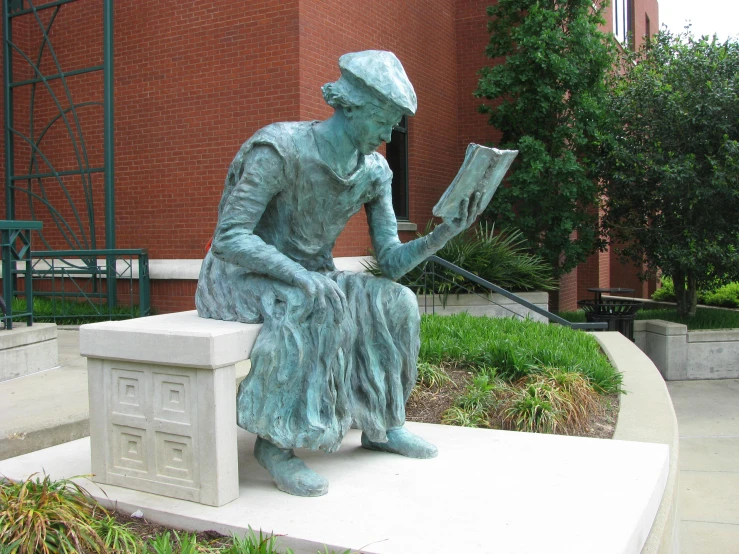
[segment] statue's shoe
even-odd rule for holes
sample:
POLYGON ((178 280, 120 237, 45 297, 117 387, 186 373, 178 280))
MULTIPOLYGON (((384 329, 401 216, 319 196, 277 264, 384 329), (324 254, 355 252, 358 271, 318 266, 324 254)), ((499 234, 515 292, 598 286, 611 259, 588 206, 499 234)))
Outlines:
POLYGON ((404 427, 387 431, 388 442, 372 442, 363 432, 361 438, 361 446, 367 449, 388 452, 414 458, 427 459, 436 457, 438 453, 437 447, 409 431, 404 427))
POLYGON ((282 449, 258 436, 254 448, 254 454, 257 460, 271 475, 277 487, 284 492, 298 496, 313 497, 325 495, 328 491, 328 481, 324 478, 307 467, 294 453, 293 449, 282 449))

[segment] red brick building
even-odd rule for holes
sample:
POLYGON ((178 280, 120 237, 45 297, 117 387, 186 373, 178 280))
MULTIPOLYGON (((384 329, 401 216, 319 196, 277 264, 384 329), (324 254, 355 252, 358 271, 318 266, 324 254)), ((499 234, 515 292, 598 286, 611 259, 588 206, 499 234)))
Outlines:
MULTIPOLYGON (((152 305, 160 312, 194 308, 195 281, 190 273, 174 270, 178 260, 200 260, 216 222, 216 211, 227 168, 238 147, 255 131, 269 122, 325 118, 332 113, 321 97, 320 86, 339 77, 337 61, 342 53, 368 49, 391 50, 400 58, 416 90, 419 109, 408 125, 408 223, 403 223, 402 240, 414 238, 413 224, 422 230, 431 215, 431 209, 457 171, 468 143, 496 140, 496 132, 476 110, 479 100, 473 97, 479 68, 492 62, 483 55, 488 40, 486 6, 495 0, 372 0, 352 1, 265 0, 197 2, 190 0, 153 0, 145 2, 116 2, 114 19, 115 169, 117 248, 147 248, 152 262, 152 305)), ((102 8, 100 0, 79 0, 63 6, 49 35, 64 71, 97 63, 102 54, 102 8)), ((646 293, 630 268, 623 268, 606 253, 597 254, 561 281, 560 307, 573 308, 577 299, 588 297, 587 286, 633 286, 646 293)), ((607 13, 607 30, 614 29, 614 16, 620 9, 622 23, 638 37, 658 29, 658 0, 617 0, 607 13)), ((363 211, 352 219, 337 243, 334 256, 365 256, 370 245, 363 211)), ((91 167, 102 157, 102 110, 92 107, 82 115, 91 130, 86 141, 91 167)), ((47 156, 65 160, 77 155, 63 140, 68 131, 55 123, 45 140, 47 156)), ((102 98, 102 79, 68 79, 75 102, 102 98)), ((36 22, 28 21, 14 27, 13 41, 34 53, 41 45, 36 22)), ((36 121, 48 120, 56 110, 52 97, 39 92, 34 104, 36 121)), ((35 76, 27 62, 16 52, 13 57, 15 75, 35 76)), ((30 99, 18 96, 13 110, 17 114, 30 110, 30 99)), ((96 212, 102 214, 102 194, 96 187, 93 202, 96 212)), ((22 143, 17 145, 16 164, 31 152, 22 143)), ((28 122, 16 115, 16 127, 31 133, 28 122)), ((69 201, 58 191, 61 212, 67 213, 69 201)), ((29 217, 28 209, 19 201, 17 218, 29 217)), ((57 80, 52 85, 62 100, 65 94, 57 80)), ((52 246, 63 249, 63 241, 51 238, 52 246)), ((97 219, 98 237, 105 236, 97 219)), ((53 63, 47 55, 40 65, 53 63)))

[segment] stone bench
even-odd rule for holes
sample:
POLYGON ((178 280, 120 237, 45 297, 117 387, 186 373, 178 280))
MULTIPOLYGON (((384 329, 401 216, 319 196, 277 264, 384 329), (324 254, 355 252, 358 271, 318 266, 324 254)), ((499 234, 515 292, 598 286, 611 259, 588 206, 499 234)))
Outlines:
POLYGON ((261 326, 198 318, 196 310, 122 321, 114 321, 83 325, 80 329, 80 353, 87 357, 90 412, 90 434, 93 481, 101 482, 219 507, 239 497, 236 428, 236 364, 248 359, 261 326))

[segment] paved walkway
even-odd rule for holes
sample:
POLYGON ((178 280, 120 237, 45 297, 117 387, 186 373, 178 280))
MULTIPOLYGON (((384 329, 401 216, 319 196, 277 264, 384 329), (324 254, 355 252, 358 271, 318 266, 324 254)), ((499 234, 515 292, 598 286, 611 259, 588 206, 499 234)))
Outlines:
POLYGON ((682 554, 739 554, 739 380, 715 380, 711 381, 679 381, 667 382, 677 416, 680 436, 679 474, 680 488, 679 507, 681 519, 680 536, 682 554))
MULTIPOLYGON (((668 386, 678 418, 680 437, 680 491, 679 508, 681 516, 680 540, 682 554, 739 554, 739 380, 669 382, 668 386)), ((88 435, 88 408, 85 360, 79 356, 78 344, 79 334, 77 330, 59 329, 58 335, 60 368, 0 383, 0 459, 88 435)))

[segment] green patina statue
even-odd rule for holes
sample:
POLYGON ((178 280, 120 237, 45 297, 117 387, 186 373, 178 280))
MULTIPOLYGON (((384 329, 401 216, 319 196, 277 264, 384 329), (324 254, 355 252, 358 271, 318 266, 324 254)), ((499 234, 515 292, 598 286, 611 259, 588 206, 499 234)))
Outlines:
POLYGON ((251 371, 239 388, 237 399, 238 425, 258 435, 254 453, 282 491, 301 496, 318 496, 327 493, 328 483, 295 456, 294 447, 336 451, 352 423, 362 431, 362 447, 418 458, 432 458, 437 448, 405 429, 405 403, 416 381, 420 318, 415 294, 395 281, 473 223, 480 207, 479 193, 460 202, 457 216, 445 219, 430 235, 401 244, 391 201, 391 170, 376 149, 391 138, 391 131, 403 114, 414 115, 417 106, 416 95, 398 59, 391 52, 365 51, 340 57, 341 78, 323 87, 324 99, 336 111, 327 121, 276 123, 261 129, 242 146, 228 170, 212 246, 204 261, 195 298, 200 317, 264 324, 251 354, 251 371), (331 250, 347 222, 364 205, 373 247, 384 277, 335 270, 331 250))

